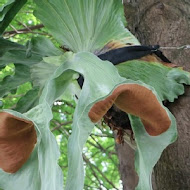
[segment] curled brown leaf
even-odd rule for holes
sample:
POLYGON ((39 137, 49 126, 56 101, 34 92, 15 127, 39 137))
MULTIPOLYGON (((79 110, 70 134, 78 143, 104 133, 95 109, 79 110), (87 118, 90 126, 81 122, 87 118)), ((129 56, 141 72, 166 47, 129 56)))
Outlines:
POLYGON ((36 130, 35 132, 34 124, 30 121, 16 117, 14 115, 4 112, 0 112, 0 168, 1 168, 6 172, 10 173, 14 173, 18 171, 28 159, 35 146, 37 139, 36 130))
POLYGON ((149 135, 155 136, 159 135, 164 132, 170 127, 171 123, 171 121, 165 109, 164 108, 157 99, 155 95, 152 91, 145 87, 137 84, 124 84, 117 87, 110 96, 106 98, 106 99, 96 103, 91 109, 88 114, 92 122, 96 123, 97 122, 104 116, 114 103, 120 110, 121 110, 129 114, 131 114, 139 117, 144 125, 144 126, 146 130, 149 135))

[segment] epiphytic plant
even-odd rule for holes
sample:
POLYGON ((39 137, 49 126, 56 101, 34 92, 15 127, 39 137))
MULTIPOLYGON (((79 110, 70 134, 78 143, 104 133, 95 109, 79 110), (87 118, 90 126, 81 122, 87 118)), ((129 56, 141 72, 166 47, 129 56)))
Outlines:
MULTIPOLYGON (((83 190, 84 174, 82 154, 83 147, 94 126, 109 110, 114 105, 128 115, 134 133, 136 154, 135 164, 139 179, 137 190, 148 190, 152 188, 151 181, 151 173, 162 152, 168 145, 176 140, 177 135, 175 118, 162 103, 165 99, 171 102, 184 92, 183 84, 190 84, 190 74, 171 64, 165 59, 161 61, 158 57, 158 47, 141 47, 138 41, 125 27, 125 19, 123 13, 122 0, 33 0, 36 4, 35 16, 39 18, 53 36, 68 52, 64 52, 60 49, 56 48, 49 39, 38 37, 33 39, 25 46, 0 38, 0 68, 10 63, 15 63, 15 75, 4 79, 0 84, 0 96, 4 96, 24 82, 29 81, 33 83, 33 88, 23 99, 27 99, 29 95, 33 97, 32 102, 20 101, 15 110, 1 110, 0 115, 0 188, 10 190, 18 190, 22 189, 33 190, 59 190, 63 189, 61 170, 57 164, 59 153, 56 141, 49 128, 49 123, 52 117, 51 107, 56 99, 63 98, 66 92, 78 97, 71 134, 68 146, 69 168, 67 181, 65 189, 70 190, 83 190), (79 82, 82 89, 78 90, 79 86, 77 80, 79 75, 83 82, 79 82), (71 84, 75 86, 74 90, 70 88, 71 84)), ((0 32, 3 33, 13 17, 26 1, 12 0, 0 9, 0 32)))

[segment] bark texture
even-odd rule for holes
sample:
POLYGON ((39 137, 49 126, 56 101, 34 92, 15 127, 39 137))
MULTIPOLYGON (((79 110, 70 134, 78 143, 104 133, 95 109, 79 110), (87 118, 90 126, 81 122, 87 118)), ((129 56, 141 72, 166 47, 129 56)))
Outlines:
MULTIPOLYGON (((162 47, 168 47, 190 45, 190 0, 124 0, 125 6, 125 13, 128 23, 128 27, 131 31, 139 40, 143 45, 154 45, 158 44, 162 47)), ((163 153, 160 160, 156 166, 154 172, 155 176, 155 185, 154 190, 186 190, 190 189, 190 116, 190 87, 186 88, 186 93, 173 103, 168 104, 170 110, 175 116, 177 121, 179 137, 177 141, 166 149, 163 153)), ((134 190, 134 185, 137 180, 134 170, 134 152, 126 145, 124 146, 117 146, 118 155, 120 160, 120 168, 121 178, 123 182, 123 190, 134 190)), ((171 50, 167 49, 163 49, 164 54, 174 63, 189 71, 190 71, 190 49, 175 49, 171 50)))
POLYGON ((123 190, 134 190, 138 183, 138 177, 135 171, 134 162, 134 151, 128 144, 124 143, 124 145, 120 144, 116 144, 116 149, 118 156, 120 164, 119 165, 119 170, 121 175, 121 179, 123 184, 123 190))

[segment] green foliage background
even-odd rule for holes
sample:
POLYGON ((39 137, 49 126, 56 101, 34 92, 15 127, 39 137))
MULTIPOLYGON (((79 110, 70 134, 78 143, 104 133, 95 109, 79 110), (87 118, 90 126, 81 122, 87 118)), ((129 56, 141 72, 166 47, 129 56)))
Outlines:
MULTIPOLYGON (((110 189, 108 190, 122 189, 121 185, 120 178, 118 170, 118 160, 117 155, 115 151, 115 144, 113 135, 109 128, 103 124, 99 124, 90 136, 86 144, 86 147, 83 152, 83 158, 85 163, 86 173, 85 183, 84 190, 97 190, 101 189, 103 190, 110 189)), ((60 100, 54 103, 53 110, 53 118, 51 122, 51 129, 57 140, 61 152, 61 156, 59 160, 59 164, 62 169, 64 176, 64 180, 66 180, 67 170, 68 167, 67 162, 67 148, 68 138, 71 133, 71 126, 75 105, 74 101, 68 102, 60 100)), ((48 33, 46 29, 42 27, 42 28, 34 30, 30 30, 29 27, 39 25, 40 21, 33 16, 34 5, 35 6, 31 0, 29 0, 20 11, 16 16, 7 29, 3 36, 8 39, 12 41, 25 45, 29 39, 30 40, 32 36, 44 36, 49 37, 52 41, 52 37, 48 33), (19 32, 18 30, 28 28, 28 31, 23 32, 19 32), (8 31, 15 31, 15 33, 10 35, 8 31)), ((0 108, 7 109, 13 109, 20 98, 30 90, 32 89, 32 84, 28 82, 18 87, 20 88, 14 90, 5 97, 0 100, 0 108)), ((0 72, 0 81, 2 81, 4 77, 14 74, 14 64, 10 64, 3 68, 0 72)), ((7 1, 3 0, 0 3, 0 7, 7 1)), ((56 42, 54 41, 56 46, 57 46, 56 42)))

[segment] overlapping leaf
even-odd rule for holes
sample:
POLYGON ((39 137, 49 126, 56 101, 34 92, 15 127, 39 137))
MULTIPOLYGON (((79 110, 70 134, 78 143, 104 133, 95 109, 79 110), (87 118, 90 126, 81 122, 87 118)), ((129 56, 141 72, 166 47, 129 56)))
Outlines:
POLYGON ((164 100, 168 100, 172 103, 180 94, 181 96, 184 92, 184 88, 183 84, 185 84, 190 85, 190 73, 185 71, 180 68, 175 68, 167 67, 160 63, 156 62, 147 62, 139 60, 132 60, 134 61, 130 61, 117 65, 117 69, 118 69, 120 75, 125 78, 135 80, 135 81, 139 80, 151 86, 155 89, 162 101, 164 100))
POLYGON ((137 146, 137 150, 135 156, 135 167, 139 177, 139 182, 137 188, 136 186, 136 190, 142 190, 146 189, 148 190, 152 190, 152 184, 151 179, 152 169, 157 162, 160 157, 163 150, 167 146, 175 141, 177 137, 176 123, 174 116, 167 110, 168 114, 170 117, 172 122, 171 126, 167 132, 155 137, 151 136, 149 136, 146 132, 140 119, 134 116, 130 115, 129 116, 132 126, 134 133, 137 146))
POLYGON ((9 0, 6 4, 1 7, 0 8, 0 35, 1 35, 12 20, 17 13, 27 1, 28 0, 9 0))
POLYGON ((54 1, 40 0, 42 1, 34 0, 38 7, 35 14, 43 23, 49 30, 57 40, 61 44, 73 51, 73 52, 86 51, 94 52, 101 49, 109 42, 113 40, 119 40, 127 38, 128 43, 132 43, 138 44, 138 42, 130 32, 125 28, 124 23, 124 15, 122 1, 120 0, 98 0, 94 1, 88 0, 82 0, 78 1, 74 0, 64 0, 66 1, 58 0, 54 1))
POLYGON ((30 45, 31 51, 37 53, 35 54, 39 54, 42 57, 51 56, 55 56, 63 54, 63 51, 62 51, 56 47, 55 46, 48 38, 44 37, 40 36, 42 37, 36 37, 31 39, 30 45))

